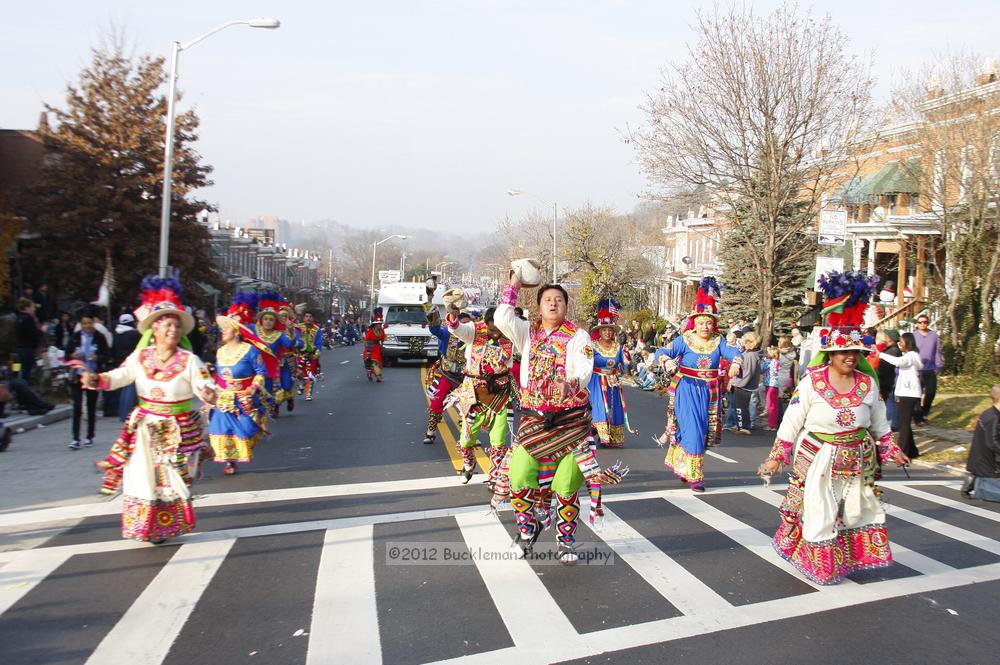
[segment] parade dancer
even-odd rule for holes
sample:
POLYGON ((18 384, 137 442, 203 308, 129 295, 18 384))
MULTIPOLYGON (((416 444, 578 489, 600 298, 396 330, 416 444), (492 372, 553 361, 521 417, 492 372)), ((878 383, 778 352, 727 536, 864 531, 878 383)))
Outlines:
POLYGON ((447 324, 453 336, 465 343, 465 377, 458 391, 458 406, 463 418, 459 447, 463 457, 462 475, 466 484, 471 480, 475 467, 474 449, 481 429, 487 427, 490 441, 489 454, 491 466, 488 482, 491 492, 499 479, 500 466, 506 450, 508 423, 508 404, 512 389, 511 369, 513 362, 513 344, 494 323, 495 308, 489 308, 481 322, 461 322, 456 308, 448 314, 447 324))
POLYGON ((668 348, 657 350, 655 357, 668 375, 673 374, 667 392, 667 416, 665 432, 657 442, 668 446, 664 465, 682 480, 690 484, 692 491, 705 492, 703 462, 706 449, 720 442, 724 418, 718 369, 723 358, 731 362, 729 373, 731 377, 739 375, 742 358, 741 352, 737 347, 729 345, 718 331, 718 315, 715 299, 718 294, 718 286, 714 277, 705 277, 699 286, 694 307, 683 334, 675 339, 668 348))
POLYGON ((363 359, 368 381, 372 383, 373 379, 380 384, 383 380, 382 369, 383 364, 382 345, 387 337, 384 330, 383 310, 380 306, 373 309, 371 321, 364 337, 363 359))
POLYGON ((811 362, 806 376, 799 382, 781 422, 772 451, 757 472, 767 477, 779 471, 783 465, 790 465, 789 486, 780 509, 781 523, 772 541, 777 552, 808 578, 820 584, 835 584, 853 571, 890 566, 892 557, 878 482, 882 466, 890 461, 902 466, 910 461, 894 442, 875 373, 863 354, 872 350, 864 344, 860 325, 877 280, 860 272, 832 273, 820 280, 828 299, 822 312, 829 315, 827 326, 819 330, 819 347, 811 362))
POLYGON ((216 462, 225 464, 224 473, 228 475, 236 474, 237 465, 252 462, 254 448, 267 433, 266 378, 277 378, 279 371, 278 362, 268 346, 253 334, 247 325, 253 320, 253 295, 237 293, 233 304, 225 314, 215 317, 223 343, 216 352, 215 375, 217 398, 209 419, 209 440, 216 462))
POLYGON ((323 343, 323 330, 315 321, 313 314, 307 311, 303 315, 303 321, 296 326, 304 346, 297 355, 298 366, 300 378, 300 388, 304 394, 306 401, 312 401, 315 381, 319 371, 319 358, 323 343))
POLYGON ((574 550, 580 504, 578 490, 586 478, 612 485, 625 474, 617 469, 602 471, 586 440, 591 427, 590 401, 587 388, 593 369, 593 351, 588 333, 566 319, 568 295, 562 286, 549 283, 538 288, 537 297, 541 320, 533 326, 518 318, 514 311, 521 282, 520 274, 531 273, 519 260, 494 315, 495 326, 521 351, 522 359, 520 380, 522 413, 517 436, 517 446, 511 453, 509 472, 510 492, 519 532, 514 543, 524 557, 530 553, 542 529, 534 510, 540 499, 539 467, 555 465, 551 487, 556 499, 558 557, 562 563, 574 563, 578 558, 574 550))
MULTIPOLYGON (((435 440, 439 424, 443 417, 447 398, 463 381, 467 355, 465 343, 461 338, 452 334, 450 328, 442 326, 439 313, 434 309, 430 309, 427 313, 429 332, 439 339, 439 349, 442 345, 444 349, 435 367, 431 369, 432 378, 428 380, 427 392, 430 402, 428 409, 427 427, 423 443, 432 444, 435 440)), ((459 307, 462 301, 462 292, 458 288, 445 293, 443 298, 447 307, 459 307)), ((471 316, 467 313, 463 312, 458 315, 462 324, 471 321, 471 316)), ((429 295, 431 291, 428 285, 429 295)))
POLYGON ((283 399, 289 412, 293 411, 295 407, 295 402, 298 367, 298 355, 304 347, 304 343, 296 324, 296 314, 295 309, 287 300, 279 297, 279 303, 277 307, 278 322, 276 327, 284 332, 292 341, 292 349, 279 358, 280 368, 280 380, 283 399))
POLYGON ((195 393, 206 403, 214 403, 216 396, 211 379, 201 360, 192 352, 186 336, 195 326, 194 318, 184 310, 178 279, 149 276, 142 281, 142 303, 135 313, 142 336, 136 349, 117 369, 101 374, 86 372, 80 379, 85 389, 114 390, 135 383, 138 401, 106 458, 95 463, 105 472, 102 493, 122 492, 122 537, 156 544, 190 531, 196 521, 189 485, 191 481, 190 464, 198 471, 198 462, 204 439, 200 414, 193 404, 195 393))
POLYGON ((267 377, 265 387, 267 392, 271 397, 271 404, 272 416, 276 418, 280 416, 280 405, 288 396, 285 391, 281 378, 285 371, 285 357, 294 351, 295 345, 294 340, 283 332, 279 326, 278 310, 281 305, 278 294, 271 292, 261 293, 256 318, 256 325, 252 328, 252 332, 269 347, 273 355, 278 359, 279 367, 279 376, 275 378, 267 377))
POLYGON ((618 303, 611 299, 606 299, 599 302, 597 315, 598 323, 592 331, 597 337, 591 342, 594 349, 594 371, 588 387, 594 427, 600 447, 619 448, 624 446, 625 432, 628 427, 627 412, 620 377, 625 374, 627 365, 624 347, 618 341, 617 336, 620 331, 618 303))

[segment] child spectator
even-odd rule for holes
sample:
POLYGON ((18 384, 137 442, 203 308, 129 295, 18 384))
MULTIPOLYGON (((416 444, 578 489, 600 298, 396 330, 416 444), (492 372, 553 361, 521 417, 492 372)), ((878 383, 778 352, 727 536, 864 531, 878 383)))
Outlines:
POLYGON ((758 349, 760 339, 756 333, 751 331, 744 334, 741 338, 744 349, 740 374, 731 380, 735 405, 737 421, 737 433, 749 435, 753 426, 750 409, 751 394, 757 390, 760 379, 760 355, 758 349))
POLYGON ((767 418, 767 431, 773 431, 777 429, 780 416, 780 358, 777 346, 768 346, 766 350, 766 356, 762 363, 762 376, 765 389, 765 399, 767 418))

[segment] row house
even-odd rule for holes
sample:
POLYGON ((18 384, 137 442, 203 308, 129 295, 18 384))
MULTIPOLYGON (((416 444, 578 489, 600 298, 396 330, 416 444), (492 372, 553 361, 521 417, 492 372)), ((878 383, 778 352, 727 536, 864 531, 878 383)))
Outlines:
POLYGON ((329 290, 329 286, 320 277, 320 255, 316 252, 276 243, 274 239, 274 230, 238 227, 227 221, 222 223, 217 217, 210 221, 203 215, 202 220, 210 232, 210 254, 218 270, 234 289, 273 289, 300 300, 308 296, 320 296, 321 292, 329 290))
POLYGON ((703 277, 721 275, 722 267, 719 251, 726 226, 725 221, 712 205, 702 204, 697 208, 677 209, 674 214, 668 214, 661 230, 664 237, 662 259, 653 262, 656 277, 652 297, 652 301, 659 316, 675 319, 690 312, 698 284, 703 277))
POLYGON ((949 258, 941 241, 943 210, 953 210, 967 203, 965 177, 974 177, 965 160, 973 132, 964 136, 961 127, 984 122, 994 134, 992 171, 995 178, 1000 167, 1000 122, 988 120, 1000 116, 1000 68, 995 60, 989 58, 977 73, 973 87, 946 95, 936 79, 928 83, 926 100, 917 107, 919 117, 913 122, 892 124, 881 129, 852 160, 850 167, 844 169, 838 184, 823 200, 825 210, 847 211, 846 239, 851 250, 853 267, 895 284, 895 302, 869 314, 869 324, 891 327, 933 306, 930 287, 931 280, 942 276, 948 289, 949 258), (944 266, 945 276, 934 274, 938 266, 944 266), (949 146, 946 142, 958 140, 963 145, 949 146), (962 161, 959 170, 948 160, 962 161), (946 183, 950 173, 957 184, 946 183))

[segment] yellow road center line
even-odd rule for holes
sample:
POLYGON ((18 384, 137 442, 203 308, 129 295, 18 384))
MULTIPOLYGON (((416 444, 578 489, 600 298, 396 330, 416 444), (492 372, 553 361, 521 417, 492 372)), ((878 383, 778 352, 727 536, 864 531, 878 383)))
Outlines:
MULTIPOLYGON (((461 432, 461 425, 453 409, 446 409, 447 418, 441 421, 438 426, 438 430, 442 437, 443 441, 456 472, 461 470, 465 464, 461 454, 458 450, 458 438, 446 421, 450 420, 455 428, 455 432, 461 432)), ((492 463, 484 453, 481 447, 477 445, 474 449, 475 457, 482 471, 487 474, 492 467, 492 463)), ((429 406, 430 401, 424 388, 427 378, 427 369, 424 365, 420 367, 420 383, 421 389, 429 406)))

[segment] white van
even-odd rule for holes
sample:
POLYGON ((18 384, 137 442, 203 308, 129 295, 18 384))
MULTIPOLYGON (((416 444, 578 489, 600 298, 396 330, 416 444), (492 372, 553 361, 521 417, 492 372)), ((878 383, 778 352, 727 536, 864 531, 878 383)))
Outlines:
MULTIPOLYGON (((386 340, 383 344, 383 356, 385 363, 389 365, 398 360, 411 360, 436 359, 438 355, 438 340, 428 331, 424 304, 427 300, 426 288, 424 282, 401 282, 383 285, 378 296, 378 306, 382 307, 385 324, 386 340)), ((438 287, 438 291, 443 291, 443 287, 438 287)))

